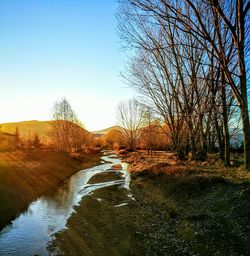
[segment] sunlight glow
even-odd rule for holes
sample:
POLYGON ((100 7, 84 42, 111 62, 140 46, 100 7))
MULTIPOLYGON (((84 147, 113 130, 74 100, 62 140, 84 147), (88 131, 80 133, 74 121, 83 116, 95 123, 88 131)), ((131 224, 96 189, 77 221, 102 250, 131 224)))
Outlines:
POLYGON ((87 129, 92 130, 103 129, 116 123, 115 113, 117 104, 120 100, 128 99, 132 94, 131 90, 125 88, 118 73, 123 69, 124 57, 120 49, 118 37, 116 33, 115 0, 101 1, 80 1, 76 0, 70 1, 24 1, 20 2, 15 1, 1 1, 0 6, 0 89, 1 93, 0 102, 1 113, 0 118, 0 123, 30 120, 47 120, 51 118, 50 113, 53 103, 63 97, 67 98, 76 113, 87 129))

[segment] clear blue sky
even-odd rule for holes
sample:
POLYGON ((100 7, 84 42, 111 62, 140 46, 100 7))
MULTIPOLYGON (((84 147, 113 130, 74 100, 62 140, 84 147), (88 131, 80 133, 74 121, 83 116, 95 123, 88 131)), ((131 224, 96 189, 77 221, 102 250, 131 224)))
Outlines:
POLYGON ((50 119, 50 109, 55 101, 65 96, 70 102, 73 108, 88 129, 93 130, 104 128, 115 123, 115 107, 119 101, 132 97, 132 92, 122 83, 119 73, 123 68, 125 59, 122 53, 118 36, 116 35, 115 0, 12 0, 0 0, 0 123, 14 121, 20 121, 33 119, 42 120, 50 119))

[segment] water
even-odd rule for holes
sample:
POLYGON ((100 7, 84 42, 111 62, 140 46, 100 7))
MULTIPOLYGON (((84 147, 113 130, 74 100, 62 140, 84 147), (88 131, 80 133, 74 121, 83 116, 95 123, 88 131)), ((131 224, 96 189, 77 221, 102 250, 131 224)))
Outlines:
MULTIPOLYGON (((60 231, 66 228, 67 221, 74 211, 74 207, 80 204, 80 203, 84 197, 89 195, 98 189, 113 186, 119 186, 129 191, 130 177, 129 173, 126 170, 126 164, 121 162, 114 154, 102 157, 102 164, 98 166, 85 170, 79 172, 71 177, 65 185, 59 188, 55 193, 44 196, 31 203, 26 212, 22 213, 9 225, 0 232, 0 255, 48 255, 47 246, 52 241, 55 234, 60 231), (112 170, 112 164, 122 164, 123 169, 119 171, 112 170), (96 178, 96 182, 92 182, 94 178, 96 178)), ((122 207, 128 203, 121 202, 114 207, 122 207)), ((132 195, 128 191, 128 196, 133 199, 132 195)))

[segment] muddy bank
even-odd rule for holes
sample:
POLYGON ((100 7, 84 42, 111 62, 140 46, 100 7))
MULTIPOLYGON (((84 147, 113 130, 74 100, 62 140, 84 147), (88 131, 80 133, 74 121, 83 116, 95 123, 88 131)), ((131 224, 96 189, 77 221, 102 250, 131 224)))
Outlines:
POLYGON ((100 162, 100 159, 99 155, 84 155, 81 160, 71 158, 68 154, 60 152, 44 151, 18 151, 14 152, 0 153, 0 217, 0 229, 2 228, 18 215, 18 214, 26 209, 30 202, 34 201, 35 199, 49 191, 55 189, 65 180, 80 170, 93 166, 100 162))

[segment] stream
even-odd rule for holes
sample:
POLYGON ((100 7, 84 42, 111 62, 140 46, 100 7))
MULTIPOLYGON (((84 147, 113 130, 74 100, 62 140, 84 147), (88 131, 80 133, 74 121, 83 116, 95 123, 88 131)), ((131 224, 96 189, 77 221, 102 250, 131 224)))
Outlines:
MULTIPOLYGON (((0 255, 46 255, 53 254, 48 251, 48 245, 52 243, 55 235, 60 231, 67 229, 67 222, 71 215, 77 211, 76 209, 81 203, 84 198, 92 195, 94 191, 111 187, 126 190, 126 197, 115 204, 114 207, 124 207, 129 201, 134 200, 129 188, 130 180, 130 176, 126 169, 128 164, 121 162, 113 152, 104 152, 105 156, 101 157, 101 164, 92 168, 80 171, 71 177, 63 186, 59 187, 57 191, 41 197, 30 204, 27 210, 21 214, 0 232, 0 255), (115 164, 122 164, 122 170, 113 170, 111 166, 115 164)), ((94 199, 101 202, 100 198, 94 199)))
POLYGON ((146 176, 142 174, 131 178, 127 170, 127 164, 122 162, 112 151, 105 151, 101 161, 100 165, 76 173, 55 191, 41 197, 29 205, 28 209, 21 214, 0 232, 0 255, 35 256, 60 256, 64 255, 69 256, 81 255, 86 256, 122 256, 128 255, 139 256, 143 255, 147 256, 204 255, 220 255, 225 256, 232 255, 250 255, 249 222, 249 184, 238 184, 226 182, 214 177, 213 184, 210 179, 198 176, 194 179, 186 177, 172 178, 160 176, 146 176), (122 166, 121 170, 114 170, 117 164, 122 166))

